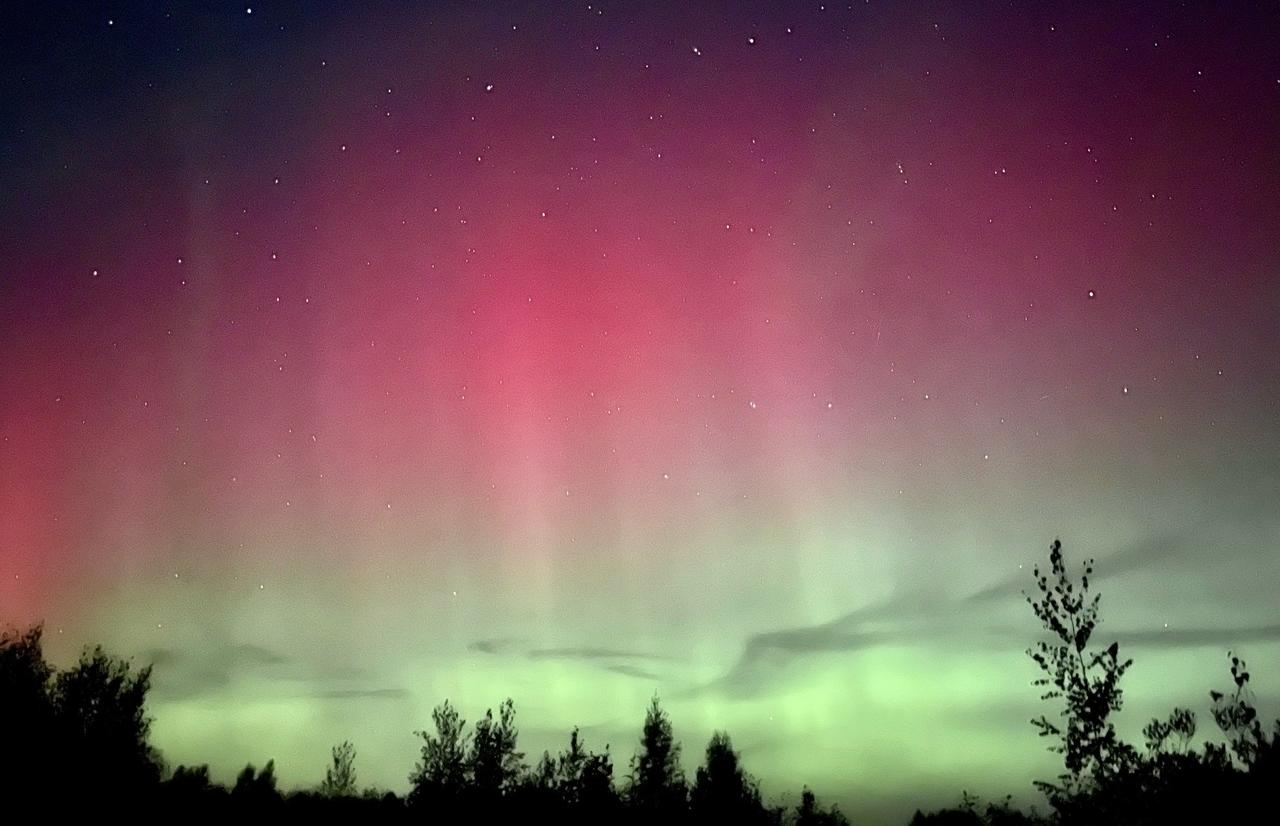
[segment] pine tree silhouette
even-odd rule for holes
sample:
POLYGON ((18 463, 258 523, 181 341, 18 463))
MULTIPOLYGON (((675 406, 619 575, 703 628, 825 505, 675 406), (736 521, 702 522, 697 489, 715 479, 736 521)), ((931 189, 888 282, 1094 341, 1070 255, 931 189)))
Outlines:
POLYGON ((662 707, 656 694, 651 700, 643 727, 640 748, 633 759, 628 796, 630 806, 648 816, 670 815, 685 808, 686 788, 684 775, 680 765, 680 745, 674 738, 671 722, 662 707))

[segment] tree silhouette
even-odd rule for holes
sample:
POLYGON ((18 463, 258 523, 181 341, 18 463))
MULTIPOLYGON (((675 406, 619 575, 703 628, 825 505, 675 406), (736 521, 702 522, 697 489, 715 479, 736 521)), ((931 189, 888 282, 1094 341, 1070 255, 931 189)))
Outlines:
POLYGON ((99 646, 85 651, 74 667, 59 673, 53 681, 52 700, 62 747, 66 749, 64 764, 79 781, 102 794, 135 794, 140 785, 158 782, 161 769, 158 756, 148 741, 150 719, 146 714, 145 703, 150 684, 151 667, 144 667, 135 672, 127 661, 112 659, 99 646))
POLYGON ((525 778, 526 786, 544 792, 555 792, 558 784, 558 769, 557 760, 545 749, 537 764, 533 767, 525 778))
POLYGON ((607 743, 603 752, 588 752, 586 758, 582 762, 576 785, 577 791, 576 803, 587 813, 607 814, 617 808, 619 802, 613 781, 614 766, 607 743))
POLYGON ((1149 755, 1170 754, 1184 754, 1189 749, 1197 729, 1196 715, 1193 711, 1183 708, 1175 708, 1166 720, 1153 719, 1142 729, 1149 755))
POLYGON ((550 767, 553 774, 552 781, 559 795, 566 805, 572 806, 578 803, 582 796, 583 771, 590 755, 583 745, 579 730, 576 726, 571 732, 568 747, 550 767))
POLYGON ((1053 801, 1078 789, 1086 782, 1101 783, 1125 770, 1137 755, 1117 737, 1109 715, 1121 708, 1122 693, 1118 683, 1133 660, 1120 660, 1116 641, 1103 650, 1089 650, 1089 642, 1099 623, 1099 595, 1089 595, 1093 561, 1086 561, 1078 584, 1067 572, 1059 540, 1055 540, 1050 547, 1050 573, 1042 574, 1039 565, 1033 570, 1039 595, 1025 597, 1043 626, 1057 639, 1053 642, 1040 641, 1027 652, 1044 674, 1032 684, 1047 688, 1041 698, 1062 700, 1061 725, 1042 716, 1031 721, 1042 736, 1056 738, 1059 742, 1050 749, 1064 755, 1066 773, 1059 776, 1060 783, 1035 782, 1053 801))
POLYGON ((835 807, 825 811, 818 805, 815 794, 806 786, 802 791, 801 801, 796 810, 794 822, 795 826, 848 826, 848 819, 835 807))
POLYGON ((1214 690, 1210 692, 1213 718, 1226 737, 1233 753, 1246 769, 1252 768, 1259 758, 1271 745, 1264 731, 1254 703, 1253 693, 1249 688, 1250 673, 1247 669, 1246 663, 1230 650, 1228 655, 1234 688, 1227 693, 1214 690))
POLYGON ((521 772, 523 755, 516 750, 518 732, 514 723, 514 702, 509 697, 500 707, 496 721, 491 710, 486 710, 485 716, 476 722, 468 761, 471 769, 472 789, 484 799, 493 800, 512 789, 521 772))
POLYGON ((585 811, 602 813, 613 808, 617 802, 617 796, 613 786, 613 765, 607 744, 604 752, 597 753, 587 750, 582 742, 579 731, 576 726, 571 733, 568 749, 559 756, 556 767, 557 788, 559 796, 567 806, 580 808, 585 811))
POLYGON ((603 752, 591 752, 584 744, 579 729, 575 727, 571 732, 567 749, 554 756, 545 751, 535 766, 525 774, 521 787, 523 807, 520 811, 537 810, 551 819, 566 819, 576 822, 594 822, 618 819, 619 799, 613 783, 613 765, 607 744, 603 752))
POLYGON ((260 772, 251 764, 247 764, 239 774, 231 791, 231 798, 239 808, 253 810, 275 808, 283 799, 277 787, 277 780, 275 774, 274 760, 268 760, 260 772))
POLYGON ((756 782, 741 768, 739 755, 733 748, 729 735, 724 732, 714 732, 706 748, 704 765, 697 769, 690 797, 691 809, 698 818, 714 822, 732 822, 739 823, 762 822, 766 817, 756 782))
POLYGON ((357 782, 354 764, 355 752, 353 744, 349 741, 344 741, 331 749, 331 760, 320 788, 321 794, 327 797, 350 797, 357 795, 357 782))
POLYGON ((189 798, 205 794, 214 788, 207 763, 195 766, 178 765, 167 782, 171 792, 178 796, 189 798))
POLYGON ((589 754, 582 742, 579 729, 575 727, 571 732, 568 748, 559 755, 555 768, 556 784, 561 795, 567 804, 572 805, 581 797, 582 776, 589 754))
POLYGON ((424 731, 415 732, 423 741, 420 760, 410 778, 411 787, 409 802, 415 805, 443 804, 452 805, 467 786, 468 735, 464 731, 465 721, 447 700, 432 711, 435 734, 424 731))
POLYGON ((198 765, 192 766, 180 765, 173 770, 171 776, 160 785, 156 803, 157 820, 179 821, 190 818, 193 812, 199 812, 201 818, 213 821, 227 816, 230 794, 226 787, 213 782, 208 765, 198 765))
POLYGON ((53 753, 50 734, 53 728, 54 712, 50 691, 53 670, 44 658, 42 644, 42 626, 36 625, 23 632, 8 628, 0 633, 0 728, 0 776, 13 788, 22 788, 32 792, 43 790, 51 781, 49 761, 53 753))
POLYGON ((1013 808, 1009 797, 1001 801, 988 803, 985 809, 980 808, 980 798, 967 792, 963 792, 960 806, 926 814, 917 810, 909 826, 1028 826, 1045 822, 1034 814, 1028 815, 1013 808))
POLYGON ((632 762, 628 799, 631 806, 649 815, 668 814, 683 809, 686 801, 685 779, 679 762, 681 746, 674 740, 671 722, 660 704, 659 698, 655 695, 651 700, 643 727, 640 748, 632 762))

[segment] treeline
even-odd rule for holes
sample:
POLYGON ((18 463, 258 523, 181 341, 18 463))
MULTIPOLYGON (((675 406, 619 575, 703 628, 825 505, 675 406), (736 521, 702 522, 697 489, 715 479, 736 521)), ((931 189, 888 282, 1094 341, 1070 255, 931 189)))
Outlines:
MULTIPOLYGON (((92 648, 67 670, 54 669, 43 655, 41 627, 0 633, 0 779, 6 792, 0 813, 32 810, 53 815, 95 811, 183 818, 353 815, 367 820, 428 822, 719 823, 824 826, 849 822, 837 808, 820 806, 807 787, 796 806, 767 805, 726 732, 714 733, 692 778, 686 777, 670 719, 655 696, 646 713, 638 749, 624 772, 617 772, 609 748, 593 752, 574 729, 564 750, 529 762, 519 749, 514 705, 510 698, 469 726, 448 701, 433 709, 431 729, 418 732, 422 747, 405 796, 357 785, 354 747, 348 741, 334 747, 323 782, 316 789, 281 793, 272 763, 244 768, 230 787, 213 782, 207 766, 178 766, 170 771, 150 742, 145 703, 152 673, 92 648)), ((1086 562, 1078 578, 1068 573, 1058 541, 1050 547, 1048 571, 1035 570, 1035 591, 1026 599, 1047 635, 1027 652, 1040 669, 1042 698, 1058 705, 1057 715, 1031 721, 1064 761, 1057 779, 1035 783, 1050 804, 1047 813, 1017 811, 1006 801, 985 804, 965 793, 958 807, 915 816, 910 823, 973 826, 1218 823, 1274 818, 1275 790, 1280 787, 1280 720, 1268 734, 1256 709, 1246 663, 1229 652, 1231 687, 1210 693, 1210 712, 1225 741, 1194 747, 1198 718, 1183 707, 1146 725, 1142 748, 1121 741, 1111 720, 1122 704, 1121 681, 1133 660, 1121 658, 1117 642, 1099 649, 1090 645, 1099 624, 1099 597, 1091 591, 1092 562, 1086 562)))
POLYGON ((284 793, 278 788, 273 760, 259 768, 247 764, 230 787, 212 781, 207 765, 167 767, 149 741, 150 719, 144 710, 152 671, 108 656, 99 647, 85 652, 74 666, 58 672, 44 658, 41 626, 0 634, 0 704, 4 725, 0 737, 0 776, 6 786, 55 814, 110 809, 177 817, 333 815, 350 814, 371 819, 445 823, 526 820, 568 823, 722 823, 836 826, 849 823, 836 807, 821 807, 812 791, 804 788, 797 807, 767 806, 762 799, 757 781, 744 769, 727 733, 714 733, 691 783, 681 768, 681 746, 656 695, 647 710, 639 747, 624 778, 617 778, 608 745, 601 751, 590 750, 576 728, 570 733, 566 748, 555 756, 546 751, 531 766, 519 749, 514 705, 510 698, 469 726, 448 700, 433 710, 431 730, 417 732, 422 746, 407 796, 358 785, 354 746, 348 741, 334 747, 323 782, 315 789, 284 793))

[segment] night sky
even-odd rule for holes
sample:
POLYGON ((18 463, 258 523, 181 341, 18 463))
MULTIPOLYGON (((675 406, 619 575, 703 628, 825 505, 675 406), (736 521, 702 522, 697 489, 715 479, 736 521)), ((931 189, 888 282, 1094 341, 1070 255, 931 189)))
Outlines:
POLYGON ((1020 593, 1057 535, 1071 560, 1097 557, 1106 633, 1135 656, 1120 726, 1128 734, 1178 702, 1207 713, 1207 689, 1226 684, 1225 649, 1244 651, 1268 714, 1280 691, 1280 12, 1275 5, 959 3, 252 3, 5 3, 0 24, 0 622, 45 622, 51 656, 67 664, 87 642, 154 664, 154 740, 170 762, 210 762, 217 778, 273 756, 286 786, 319 782, 330 744, 352 738, 362 781, 404 791, 431 708, 448 696, 470 718, 512 695, 526 753, 562 747, 572 724, 626 763, 655 690, 671 713, 691 771, 712 728, 727 728, 769 797, 811 786, 850 813, 898 817, 969 791, 1033 801, 1030 781, 1058 768, 1027 720, 1042 711, 1026 649, 1038 628, 1020 593))

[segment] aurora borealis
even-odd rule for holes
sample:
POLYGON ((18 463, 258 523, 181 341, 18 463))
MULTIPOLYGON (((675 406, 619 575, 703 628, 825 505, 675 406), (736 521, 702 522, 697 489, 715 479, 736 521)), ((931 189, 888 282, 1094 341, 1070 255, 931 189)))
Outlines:
POLYGON ((154 664, 153 737, 169 762, 209 762, 218 777, 273 756, 286 785, 318 782, 330 744, 353 739, 362 781, 402 791, 432 706, 448 696, 469 719, 513 696, 526 754, 561 747, 572 725, 625 761, 655 690, 671 713, 690 770, 713 728, 727 728, 769 796, 808 786, 873 821, 973 791, 1034 801, 1030 781, 1056 769, 1027 720, 1041 711, 1025 649, 1038 630, 1019 593, 1056 535, 1072 561, 1097 557, 1105 626, 1135 659, 1120 728, 1130 733, 1177 702, 1202 710, 1230 646, 1246 652, 1267 714, 1280 701, 1280 251, 1280 11, 1210 4, 678 3, 216 3, 122 3, 5 5, 0 40, 0 623, 44 622, 53 659, 66 663, 87 642, 154 664))

